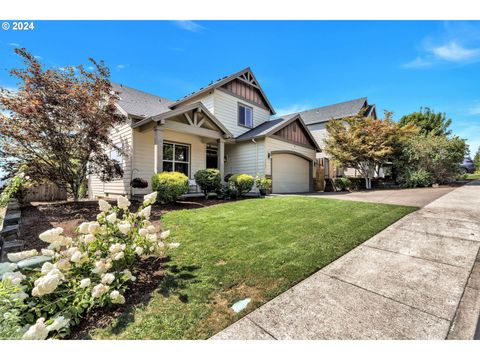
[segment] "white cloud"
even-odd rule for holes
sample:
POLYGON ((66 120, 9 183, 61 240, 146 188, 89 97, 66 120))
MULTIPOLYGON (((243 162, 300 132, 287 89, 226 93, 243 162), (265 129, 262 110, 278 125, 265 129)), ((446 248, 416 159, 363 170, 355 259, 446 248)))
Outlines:
POLYGON ((311 108, 311 106, 307 104, 295 104, 285 107, 277 108, 276 111, 279 116, 291 114, 301 112, 310 108, 311 108))
POLYGON ((89 66, 86 68, 90 71, 93 71, 95 69, 94 66, 89 66))
POLYGON ((403 68, 423 68, 431 66, 433 63, 421 57, 417 57, 417 58, 413 60, 402 65, 403 68))
POLYGON ((480 104, 478 103, 474 105, 468 109, 468 114, 471 115, 480 115, 480 104))
POLYGON ((480 57, 480 48, 471 48, 471 49, 464 47, 456 42, 452 41, 447 44, 431 48, 430 50, 433 55, 438 58, 446 61, 455 62, 459 62, 468 61, 480 57))
POLYGON ((119 70, 124 69, 127 65, 122 64, 118 64, 117 66, 116 64, 116 68, 119 70))
POLYGON ((12 46, 13 47, 20 47, 20 44, 16 43, 9 43, 8 45, 12 46))
POLYGON ((180 28, 187 31, 193 32, 197 32, 206 29, 203 26, 193 21, 189 20, 177 20, 179 21, 174 21, 175 25, 180 28))
POLYGON ((39 60, 43 59, 41 56, 37 55, 35 55, 34 58, 39 60))

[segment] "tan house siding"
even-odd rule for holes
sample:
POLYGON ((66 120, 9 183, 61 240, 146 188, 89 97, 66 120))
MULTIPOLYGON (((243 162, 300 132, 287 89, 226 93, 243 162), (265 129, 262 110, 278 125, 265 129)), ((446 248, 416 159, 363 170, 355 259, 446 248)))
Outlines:
POLYGON ((261 176, 264 174, 265 160, 264 140, 259 139, 256 144, 250 141, 234 144, 225 144, 225 152, 227 159, 225 163, 225 174, 242 173, 249 174, 253 176, 257 175, 261 176), (257 158, 258 159, 257 166, 256 164, 257 158))
MULTIPOLYGON (((135 166, 134 177, 140 177, 146 179, 149 184, 148 188, 142 189, 135 189, 135 194, 146 194, 151 192, 151 178, 154 174, 154 133, 153 128, 141 132, 139 131, 134 131, 134 162, 135 166)), ((206 144, 202 142, 200 137, 193 135, 181 133, 169 130, 164 130, 164 142, 172 142, 190 145, 190 178, 193 178, 196 171, 206 168, 206 144)))
POLYGON ((240 103, 253 108, 253 128, 264 122, 269 120, 270 116, 270 112, 249 102, 244 101, 221 90, 215 90, 214 95, 214 110, 213 112, 216 118, 236 137, 251 129, 238 125, 238 104, 240 103))
MULTIPOLYGON (((106 194, 119 195, 129 194, 129 184, 131 179, 132 151, 132 130, 129 123, 123 125, 118 126, 111 130, 110 136, 114 144, 122 144, 122 145, 127 155, 123 157, 123 162, 122 166, 124 173, 124 178, 108 182, 103 182, 95 175, 91 175, 89 179, 89 187, 90 185, 89 193, 91 197, 100 196, 105 196, 106 194)), ((109 154, 111 150, 107 150, 109 154)))
MULTIPOLYGON (((266 162, 265 165, 265 175, 271 175, 271 162, 269 157, 268 159, 268 154, 272 151, 291 151, 299 153, 309 158, 314 162, 316 155, 316 151, 313 149, 294 144, 276 139, 268 137, 265 140, 265 153, 264 157, 266 162)), ((315 178, 315 172, 313 168, 314 164, 312 164, 312 169, 313 175, 315 178)))
POLYGON ((213 89, 210 93, 199 96, 193 98, 181 105, 182 107, 190 104, 200 102, 213 114, 214 112, 214 98, 213 89))

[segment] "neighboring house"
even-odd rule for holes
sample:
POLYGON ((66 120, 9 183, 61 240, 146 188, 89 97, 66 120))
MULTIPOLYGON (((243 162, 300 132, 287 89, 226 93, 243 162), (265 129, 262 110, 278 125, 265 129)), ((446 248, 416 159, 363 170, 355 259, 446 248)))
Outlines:
MULTIPOLYGON (((366 116, 370 116, 376 119, 377 117, 375 104, 368 104, 367 97, 357 99, 330 105, 307 110, 298 113, 281 116, 287 119, 300 115, 304 122, 316 141, 323 150, 325 147, 325 140, 328 135, 326 128, 326 123, 333 119, 339 119, 359 114, 362 110, 366 116)), ((350 176, 354 177, 359 175, 355 169, 351 168, 336 168, 329 160, 329 155, 325 151, 317 153, 317 159, 321 159, 325 169, 325 177, 333 177, 341 175, 350 176)))
POLYGON ((124 178, 109 182, 103 182, 96 176, 89 176, 89 194, 90 198, 117 195, 141 195, 151 191, 150 182, 153 174, 164 171, 180 171, 192 179, 196 171, 207 168, 218 168, 223 178, 226 174, 239 173, 271 177, 274 193, 305 192, 313 190, 314 168, 317 153, 322 151, 300 115, 282 119, 269 120, 275 111, 249 67, 236 73, 218 80, 176 102, 114 83, 114 88, 119 94, 118 109, 129 118, 126 124, 113 129, 111 135, 114 142, 122 147, 128 155, 121 158, 114 150, 109 155, 123 163, 124 178), (130 189, 130 180, 137 176, 149 181, 148 189, 130 189))

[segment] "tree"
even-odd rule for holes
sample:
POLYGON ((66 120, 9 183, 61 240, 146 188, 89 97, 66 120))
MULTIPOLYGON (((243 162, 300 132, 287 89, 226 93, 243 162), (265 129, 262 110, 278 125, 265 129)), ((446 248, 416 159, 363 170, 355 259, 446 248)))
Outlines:
POLYGON ((125 122, 125 117, 118 112, 115 103, 118 98, 109 81, 109 69, 101 62, 89 59, 94 67, 94 71, 86 71, 82 65, 65 69, 43 69, 41 64, 24 48, 14 50, 23 60, 25 68, 11 70, 10 74, 20 80, 18 92, 13 92, 0 88, 0 109, 5 110, 0 116, 0 166, 4 167, 8 175, 14 174, 21 165, 27 165, 27 174, 37 180, 49 180, 66 189, 77 200, 88 175, 97 174, 104 182, 122 176, 123 172, 118 161, 111 159, 106 153, 113 150, 124 156, 124 150, 109 139, 109 131, 115 126, 125 122))
POLYGON ((473 162, 474 162, 476 171, 479 172, 480 170, 480 147, 479 147, 474 157, 473 162))
POLYGON ((431 185, 433 183, 446 183, 454 180, 459 171, 459 165, 463 160, 468 148, 464 140, 456 136, 451 137, 443 136, 437 136, 432 134, 424 135, 420 134, 406 140, 402 143, 401 150, 395 159, 394 166, 397 170, 398 175, 397 180, 400 184, 411 187, 431 185))
POLYGON ((326 126, 329 136, 326 140, 326 152, 330 154, 332 158, 342 164, 342 166, 355 168, 365 179, 367 189, 371 189, 371 180, 379 171, 381 166, 390 160, 396 151, 400 139, 415 131, 413 125, 408 125, 401 127, 391 120, 392 112, 385 112, 385 119, 374 119, 371 117, 366 117, 361 113, 355 116, 329 121, 326 126))
POLYGON ((399 125, 403 126, 411 124, 414 125, 420 129, 420 134, 426 135, 429 134, 438 135, 442 135, 447 136, 451 134, 451 130, 448 129, 452 122, 450 118, 447 119, 445 113, 436 113, 428 107, 420 108, 420 111, 409 114, 402 117, 399 121, 399 125))

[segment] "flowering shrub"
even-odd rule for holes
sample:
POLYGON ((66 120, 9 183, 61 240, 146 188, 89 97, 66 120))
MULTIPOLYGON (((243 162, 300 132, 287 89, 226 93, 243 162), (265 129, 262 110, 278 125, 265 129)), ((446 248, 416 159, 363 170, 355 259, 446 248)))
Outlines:
POLYGON ((18 253, 9 254, 9 259, 13 263, 3 263, 0 267, 0 274, 2 281, 0 288, 0 304, 2 313, 10 314, 3 319, 6 331, 0 333, 1 338, 45 339, 49 337, 62 337, 69 333, 69 326, 78 323, 81 315, 93 308, 116 304, 121 304, 125 302, 124 294, 130 283, 136 280, 130 269, 141 255, 159 255, 167 248, 177 247, 178 243, 168 244, 163 241, 169 236, 169 231, 160 232, 149 220, 152 205, 156 200, 157 194, 153 193, 145 196, 143 204, 136 212, 129 212, 130 201, 122 196, 118 198, 116 207, 103 200, 99 201, 100 212, 96 221, 82 223, 77 229, 78 236, 72 238, 64 235, 62 227, 51 229, 39 235, 40 239, 49 244, 47 248, 40 250, 42 255, 51 257, 51 261, 43 263, 41 269, 17 271, 16 262, 37 255, 37 251, 30 250, 18 253))

